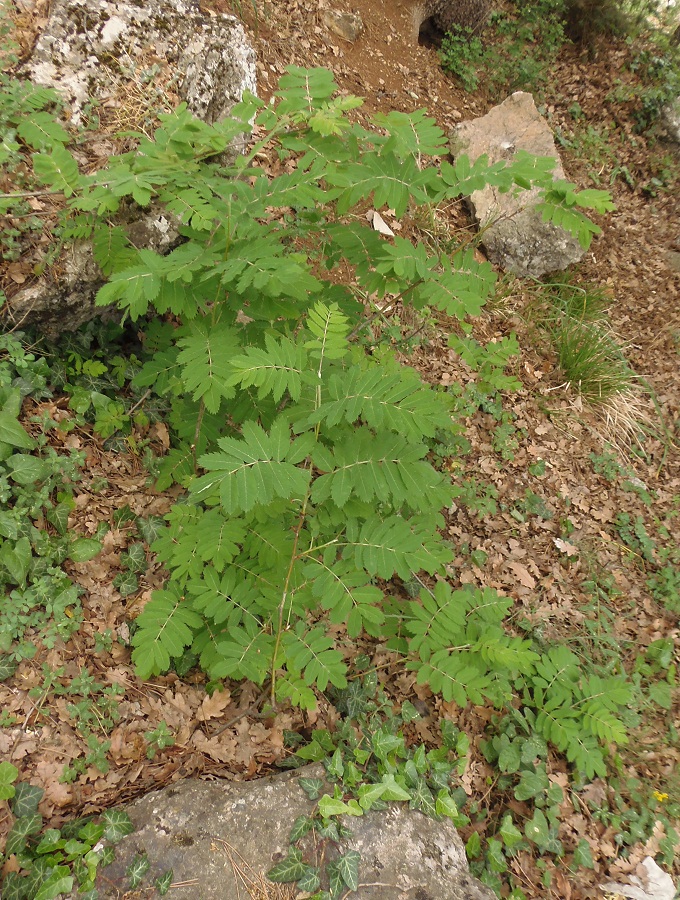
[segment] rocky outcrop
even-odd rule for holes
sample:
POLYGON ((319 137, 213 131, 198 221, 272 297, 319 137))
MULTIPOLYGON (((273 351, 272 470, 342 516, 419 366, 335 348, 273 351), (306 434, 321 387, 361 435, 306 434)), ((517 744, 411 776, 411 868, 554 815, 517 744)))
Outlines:
POLYGON ((132 86, 147 79, 154 68, 163 70, 168 85, 196 116, 210 122, 218 121, 226 115, 247 89, 256 91, 254 52, 239 21, 229 15, 209 16, 201 13, 197 4, 188 0, 148 0, 126 3, 113 0, 56 0, 51 5, 50 17, 25 72, 35 83, 56 88, 70 106, 72 121, 79 124, 84 106, 93 100, 101 101, 106 108, 124 104, 132 86))
MULTIPOLYGON (((95 307, 95 295, 106 280, 95 260, 92 245, 89 241, 81 241, 65 249, 59 262, 57 278, 43 279, 21 290, 8 299, 2 311, 2 318, 7 326, 17 328, 27 325, 35 325, 47 336, 53 339, 63 332, 76 330, 80 325, 98 316, 111 319, 119 316, 115 310, 95 307)), ((148 248, 162 254, 166 253, 181 240, 175 223, 158 209, 145 213, 129 210, 118 217, 119 224, 123 224, 133 245, 139 248, 148 248), (126 223, 132 214, 134 219, 126 223)))
MULTIPOLYGON (((503 194, 492 186, 471 193, 469 203, 479 228, 483 230, 482 241, 490 260, 506 271, 521 275, 538 277, 551 272, 563 270, 582 259, 584 252, 577 239, 559 227, 543 222, 537 207, 539 190, 524 191, 516 196, 510 192, 503 194)), ((518 150, 524 150, 536 156, 555 158, 553 177, 557 180, 565 178, 564 173, 550 128, 538 112, 531 93, 516 92, 484 116, 458 125, 451 134, 451 152, 456 157, 464 153, 473 161, 486 153, 491 164, 503 160, 510 161, 518 150)))
MULTIPOLYGON (((148 0, 126 3, 113 0, 53 0, 49 20, 23 73, 35 83, 57 89, 64 99, 72 124, 79 124, 89 103, 97 100, 103 122, 113 123, 109 130, 143 127, 136 119, 142 113, 153 119, 154 103, 153 91, 166 90, 175 102, 184 101, 195 115, 211 123, 224 118, 246 90, 256 91, 255 55, 238 20, 228 15, 207 16, 201 13, 196 4, 182 0, 148 0)), ((58 277, 44 278, 13 295, 3 309, 4 320, 11 325, 35 324, 51 334, 74 329, 101 312, 94 305, 94 296, 104 280, 87 242, 68 248, 57 266, 58 277)), ((165 252, 178 236, 171 222, 159 214, 150 217, 136 211, 134 245, 165 252)))
MULTIPOLYGON (((189 780, 148 795, 130 805, 127 810, 137 830, 117 846, 115 862, 101 871, 97 885, 101 900, 112 900, 124 895, 128 882, 125 872, 136 854, 145 854, 151 866, 146 877, 148 884, 171 869, 174 885, 171 892, 173 900, 232 900, 246 896, 284 896, 273 892, 274 885, 266 881, 266 872, 287 855, 289 832, 297 817, 310 815, 314 806, 296 783, 300 774, 323 778, 323 767, 315 766, 294 772, 244 783, 189 780)), ((360 852, 358 898, 369 900, 494 900, 495 895, 470 875, 462 842, 450 820, 436 822, 402 804, 356 817, 343 817, 354 836, 341 848, 360 852)), ((315 851, 320 856, 319 837, 311 834, 304 856, 315 865, 315 851)), ((338 850, 329 842, 324 848, 326 863, 338 857, 338 850)))

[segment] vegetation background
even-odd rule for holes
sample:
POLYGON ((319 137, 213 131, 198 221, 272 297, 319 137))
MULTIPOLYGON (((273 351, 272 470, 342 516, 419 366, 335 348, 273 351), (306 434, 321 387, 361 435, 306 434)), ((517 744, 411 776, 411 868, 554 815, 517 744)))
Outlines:
MULTIPOLYGON (((255 777, 294 753, 297 735, 312 746, 298 758, 336 753, 344 716, 353 715, 367 734, 403 731, 410 748, 444 746, 455 772, 453 798, 474 871, 506 896, 588 897, 605 879, 623 880, 649 854, 672 872, 677 848, 678 785, 677 620, 680 612, 677 531, 680 490, 677 447, 680 256, 676 148, 665 139, 658 113, 679 88, 671 25, 658 32, 615 7, 504 6, 480 35, 455 34, 438 49, 413 40, 409 6, 358 5, 367 31, 351 46, 327 32, 312 4, 281 2, 230 9, 216 2, 210 8, 241 15, 257 47, 260 96, 266 101, 289 65, 330 67, 342 91, 366 98, 351 120, 426 108, 445 132, 459 120, 481 114, 513 89, 532 90, 555 131, 568 174, 581 187, 611 190, 617 209, 596 218, 602 229, 578 270, 548 285, 502 278, 483 314, 472 319, 476 341, 504 348, 484 370, 452 314, 412 309, 399 299, 372 311, 367 345, 416 367, 426 383, 455 397, 462 429, 449 446, 436 448, 436 467, 454 479, 442 533, 455 549, 448 571, 451 584, 496 591, 513 601, 504 625, 513 639, 524 638, 554 672, 568 670, 574 656, 589 678, 624 678, 630 687, 615 715, 634 741, 605 734, 605 769, 587 771, 539 736, 521 710, 540 706, 538 680, 520 686, 513 713, 502 716, 484 696, 441 695, 404 667, 402 657, 364 632, 347 636, 340 619, 327 626, 357 686, 354 699, 326 689, 315 702, 269 708, 260 672, 250 681, 206 678, 190 655, 179 654, 172 671, 143 681, 130 661, 135 621, 167 574, 151 547, 181 487, 152 481, 174 438, 173 423, 156 396, 129 383, 146 348, 134 334, 93 326, 51 348, 15 331, 3 336, 3 439, 18 451, 5 459, 1 558, 7 595, 0 609, 4 678, 0 685, 0 751, 42 795, 39 815, 55 828, 180 777, 201 773, 255 777), (17 520, 30 519, 45 539, 16 529, 17 520), (379 699, 374 671, 388 698, 379 699)), ((2 285, 7 295, 51 263, 44 238, 56 213, 51 201, 36 196, 28 209, 8 208, 3 235, 2 285)), ((400 238, 422 243, 433 254, 475 246, 464 204, 453 198, 397 216, 381 211, 400 238)), ((92 111, 93 160, 121 128, 149 131, 160 104, 173 108, 172 90, 160 89, 165 73, 148 69, 128 107, 92 111)), ((3 115, 18 137, 2 159, 6 195, 28 178, 30 135, 21 135, 10 53, 3 83, 3 115)), ((17 810, 6 807, 1 827, 15 830, 2 873, 6 876, 30 870, 41 822, 17 839, 17 810)), ((38 4, 31 13, 10 9, 11 33, 19 59, 29 51, 45 10, 38 4)), ((389 589, 394 602, 405 606, 432 584, 400 574, 389 589)), ((264 148, 258 164, 271 179, 294 172, 294 158, 264 148)), ((98 837, 91 830, 69 851, 84 860, 98 837)), ((344 263, 331 274, 339 285, 352 281, 351 265, 344 263)), ((96 866, 90 861, 75 874, 84 886, 96 866)), ((41 853, 66 854, 55 837, 41 853)), ((32 797, 23 819, 37 816, 32 797)))

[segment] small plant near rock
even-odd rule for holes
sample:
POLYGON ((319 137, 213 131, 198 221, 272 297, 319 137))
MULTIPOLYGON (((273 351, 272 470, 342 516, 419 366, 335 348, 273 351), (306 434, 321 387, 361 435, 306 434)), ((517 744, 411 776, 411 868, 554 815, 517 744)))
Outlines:
POLYGON ((315 900, 333 900, 360 889, 360 853, 342 848, 343 841, 352 835, 348 820, 341 818, 362 816, 371 810, 385 810, 389 802, 408 802, 410 807, 436 819, 450 818, 457 826, 467 825, 469 819, 459 813, 455 797, 463 803, 466 795, 460 789, 452 790, 451 780, 454 773, 464 771, 468 739, 448 722, 442 721, 442 748, 427 751, 424 746, 407 747, 402 728, 421 716, 409 701, 404 701, 399 713, 395 713, 389 700, 379 688, 375 672, 371 671, 349 682, 347 688, 333 693, 334 705, 344 717, 335 731, 318 730, 313 733, 311 743, 297 750, 288 761, 290 768, 322 760, 326 773, 325 781, 333 786, 332 793, 323 792, 327 786, 321 778, 300 777, 299 785, 317 805, 310 816, 298 818, 291 828, 289 855, 267 873, 270 880, 281 883, 297 882, 298 889, 312 893, 315 900), (304 840, 311 832, 315 841, 304 840))
POLYGON ((514 91, 525 90, 541 95, 549 76, 549 69, 565 40, 561 18, 563 6, 561 0, 543 0, 539 3, 526 3, 521 0, 511 5, 509 10, 492 13, 489 26, 481 37, 474 35, 467 29, 454 29, 444 37, 440 51, 441 68, 459 79, 466 91, 476 91, 481 85, 495 101, 514 91))
POLYGON ((94 887, 98 869, 114 859, 114 845, 134 830, 128 815, 120 810, 109 810, 99 818, 92 817, 71 822, 60 829, 45 829, 38 808, 43 792, 41 788, 18 780, 18 769, 7 761, 0 764, 0 805, 6 805, 13 820, 0 861, 4 863, 0 886, 4 900, 49 900, 76 891, 91 897, 97 896, 94 887))

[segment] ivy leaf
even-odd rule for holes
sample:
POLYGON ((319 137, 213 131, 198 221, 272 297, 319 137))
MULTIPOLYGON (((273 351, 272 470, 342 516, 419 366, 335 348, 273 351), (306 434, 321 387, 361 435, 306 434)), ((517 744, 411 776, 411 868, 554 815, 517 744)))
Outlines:
POLYGON ((514 789, 515 798, 520 801, 524 801, 542 794, 548 789, 549 785, 548 777, 544 767, 540 767, 537 771, 525 770, 522 771, 519 784, 514 789))
POLYGON ((384 787, 384 791, 381 798, 388 801, 410 801, 412 798, 412 794, 404 788, 397 782, 394 774, 389 773, 382 776, 381 783, 384 787))
POLYGON ((435 799, 424 778, 418 778, 410 795, 409 808, 420 810, 425 815, 431 818, 436 818, 439 816, 435 799))
POLYGON ((11 805, 14 816, 18 818, 28 817, 37 813, 39 803, 43 796, 44 792, 42 788, 27 782, 19 782, 15 787, 15 792, 13 801, 11 805))
POLYGON ((525 836, 540 849, 545 848, 550 839, 549 826, 544 813, 540 809, 536 809, 532 818, 525 825, 525 836))
POLYGON ((304 872, 298 880, 297 885, 298 889, 303 892, 313 892, 320 886, 320 876, 317 868, 312 866, 307 865, 304 872))
POLYGON ((132 571, 121 571, 113 578, 113 585, 118 591, 123 599, 136 592, 139 588, 139 584, 137 576, 132 571))
POLYGON ((165 896, 169 890, 173 880, 173 870, 171 868, 154 880, 154 884, 160 895, 161 896, 165 896))
POLYGON ((136 890, 141 884, 146 874, 150 868, 150 863, 146 853, 138 853, 127 868, 126 872, 129 882, 129 886, 130 890, 136 890))
POLYGON ((304 790, 309 800, 315 800, 319 797, 320 793, 323 788, 323 780, 316 778, 311 778, 303 776, 298 779, 298 785, 304 790))
POLYGON ((468 817, 459 812, 457 805, 450 793, 449 788, 443 788, 438 791, 435 806, 437 816, 445 816, 451 819, 453 823, 456 827, 463 827, 470 823, 468 817))
POLYGON ((19 853, 23 850, 30 835, 40 832, 43 820, 41 815, 35 813, 15 820, 7 836, 5 850, 5 855, 8 856, 19 853))
POLYGON ((349 850, 336 861, 337 868, 346 886, 352 891, 357 891, 359 884, 359 863, 362 855, 356 850, 349 850))
POLYGON ((0 800, 6 800, 15 796, 16 790, 14 783, 18 776, 18 769, 13 765, 6 761, 0 762, 0 800))
POLYGON ((35 448, 36 444, 34 440, 17 421, 17 417, 4 410, 0 412, 0 443, 8 444, 13 447, 27 450, 31 450, 35 448))
POLYGON ((359 804, 364 810, 368 811, 374 804, 384 793, 387 786, 381 783, 375 784, 369 784, 363 783, 358 789, 357 795, 359 804))
POLYGON ((117 809, 112 809, 104 812, 102 816, 102 820, 105 826, 104 838, 114 844, 119 842, 125 836, 134 832, 135 828, 129 816, 125 811, 117 809))
POLYGON ((84 538, 78 538, 72 544, 69 551, 69 558, 74 562, 79 563, 86 562, 94 558, 101 552, 102 545, 100 541, 94 539, 84 538))
POLYGON ((73 887, 74 879, 70 874, 69 866, 57 866, 52 869, 50 874, 47 879, 43 882, 33 896, 33 900, 51 900, 63 894, 69 894, 73 887))
POLYGON ((580 867, 594 869, 594 863, 590 846, 585 838, 579 839, 579 841, 574 851, 572 862, 575 867, 580 867))
POLYGON ((498 833, 501 837, 506 848, 510 851, 519 844, 523 840, 523 836, 513 823, 511 815, 508 813, 504 818, 498 833))
POLYGON ((308 816, 302 815, 297 817, 292 826, 289 836, 289 843, 294 844, 311 831, 314 827, 314 821, 308 816))
POLYGON ((323 795, 318 802, 318 808, 319 812, 324 819, 334 816, 345 815, 359 816, 363 815, 364 811, 354 799, 347 802, 331 797, 328 795, 323 795))
POLYGON ((267 878, 271 881, 277 883, 289 883, 296 882, 304 875, 307 870, 307 865, 303 862, 301 850, 293 847, 289 849, 287 857, 278 863, 267 872, 267 878))

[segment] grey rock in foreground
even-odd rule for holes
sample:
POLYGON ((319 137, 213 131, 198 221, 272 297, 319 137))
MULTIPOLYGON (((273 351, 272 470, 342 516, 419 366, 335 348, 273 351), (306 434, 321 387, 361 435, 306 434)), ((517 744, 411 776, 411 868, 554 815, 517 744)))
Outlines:
MULTIPOLYGON (((322 777, 322 769, 317 766, 247 783, 188 780, 147 795, 126 808, 137 830, 117 846, 116 861, 101 871, 97 886, 100 898, 119 898, 128 888, 125 871, 137 853, 146 853, 151 866, 145 884, 172 868, 174 885, 171 892, 172 900, 242 900, 247 896, 274 897, 275 886, 264 879, 265 872, 287 855, 289 830, 298 816, 311 814, 314 805, 296 783, 300 774, 322 777), (272 893, 254 893, 255 885, 260 891, 268 886, 272 893)), ((462 842, 450 820, 436 822, 402 805, 392 805, 388 810, 343 819, 355 835, 342 849, 356 849, 361 855, 359 873, 360 887, 355 896, 361 900, 494 900, 495 895, 470 875, 462 842)), ((334 849, 327 848, 326 861, 338 856, 334 849)))
MULTIPOLYGON (((538 277, 548 273, 563 270, 583 257, 584 251, 577 240, 564 230, 550 223, 544 223, 536 207, 539 193, 537 189, 522 192, 516 197, 510 192, 503 194, 489 186, 470 195, 469 202, 479 227, 485 229, 482 239, 490 260, 505 270, 520 275, 538 277)), ((472 161, 487 153, 490 164, 503 160, 511 161, 518 150, 524 150, 536 156, 555 158, 556 164, 552 174, 555 180, 565 179, 564 173, 550 128, 538 112, 531 93, 516 92, 484 116, 458 125, 451 134, 451 151, 455 158, 465 153, 472 161)))

